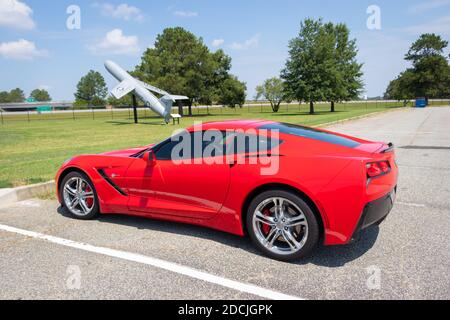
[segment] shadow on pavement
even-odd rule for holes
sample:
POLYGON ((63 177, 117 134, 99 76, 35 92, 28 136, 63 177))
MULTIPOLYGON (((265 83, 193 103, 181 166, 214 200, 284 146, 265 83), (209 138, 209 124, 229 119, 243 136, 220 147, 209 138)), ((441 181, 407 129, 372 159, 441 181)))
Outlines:
MULTIPOLYGON (((226 233, 198 226, 166 221, 148 219, 140 217, 121 215, 102 215, 96 219, 100 222, 131 227, 141 230, 157 231, 200 238, 218 242, 228 246, 242 249, 252 254, 258 255, 262 255, 253 245, 248 237, 241 237, 226 233)), ((342 246, 319 246, 313 254, 309 257, 291 264, 303 265, 310 264, 332 268, 342 266, 361 257, 372 248, 378 238, 379 230, 379 226, 373 226, 364 231, 360 240, 350 244, 342 246)), ((65 208, 59 207, 58 213, 67 218, 72 218, 65 208)))
POLYGON ((370 250, 374 246, 379 234, 379 226, 372 226, 364 231, 361 236, 360 240, 350 244, 341 246, 320 246, 312 256, 296 263, 300 265, 311 263, 316 265, 328 267, 338 267, 343 266, 347 263, 356 260, 370 250))

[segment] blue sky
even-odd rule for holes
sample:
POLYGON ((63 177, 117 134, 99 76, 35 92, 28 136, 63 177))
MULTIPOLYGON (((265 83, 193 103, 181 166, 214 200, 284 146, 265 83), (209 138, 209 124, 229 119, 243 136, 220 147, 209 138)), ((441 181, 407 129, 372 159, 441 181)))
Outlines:
POLYGON ((382 95, 389 81, 409 65, 402 59, 410 44, 423 32, 436 32, 448 41, 450 37, 450 0, 398 0, 394 1, 370 0, 344 0, 340 1, 324 0, 307 1, 291 0, 232 0, 134 1, 128 0, 86 1, 0 0, 0 91, 19 87, 23 88, 28 96, 32 89, 39 87, 48 89, 54 100, 72 100, 77 81, 90 69, 101 71, 111 89, 116 83, 103 67, 103 60, 112 59, 129 70, 139 63, 143 51, 154 43, 156 36, 166 27, 181 26, 202 37, 211 50, 221 48, 233 58, 232 72, 248 84, 248 98, 253 98, 255 86, 267 78, 278 75, 286 60, 288 43, 298 32, 300 23, 305 17, 320 18, 329 21, 346 23, 352 31, 352 37, 357 39, 359 50, 358 60, 364 64, 364 78, 366 94, 370 96, 382 95), (77 5, 81 11, 81 29, 69 30, 65 24, 69 16, 66 11, 70 5, 77 5), (366 22, 371 15, 366 12, 371 5, 376 5, 380 10, 380 29, 369 29, 366 22))

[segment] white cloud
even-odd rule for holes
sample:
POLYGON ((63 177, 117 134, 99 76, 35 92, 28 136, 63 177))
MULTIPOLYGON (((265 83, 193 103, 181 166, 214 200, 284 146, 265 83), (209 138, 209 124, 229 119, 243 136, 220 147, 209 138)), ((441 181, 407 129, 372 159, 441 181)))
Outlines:
POLYGON ((256 48, 259 44, 260 34, 257 34, 251 38, 247 40, 243 43, 233 42, 230 46, 231 49, 238 50, 245 50, 253 48, 256 48))
POLYGON ((448 15, 433 20, 433 21, 405 28, 404 30, 409 33, 415 35, 417 35, 425 33, 436 33, 440 35, 450 35, 450 15, 448 15))
POLYGON ((188 11, 175 11, 172 13, 176 16, 181 17, 196 17, 198 16, 198 12, 188 11))
POLYGON ((100 8, 102 14, 106 16, 112 17, 117 19, 121 19, 127 21, 136 21, 140 22, 144 21, 144 16, 139 8, 126 4, 127 3, 120 4, 116 6, 112 4, 108 3, 94 3, 93 6, 100 8))
POLYGON ((411 6, 408 10, 408 12, 414 14, 418 14, 423 13, 430 10, 439 8, 445 6, 450 5, 450 0, 429 0, 413 6, 411 6))
POLYGON ((140 49, 139 44, 139 40, 137 36, 124 36, 122 29, 114 29, 107 33, 105 37, 98 43, 93 45, 88 46, 88 48, 93 54, 97 54, 101 55, 105 54, 124 55, 134 55, 139 53, 140 49))
POLYGON ((35 23, 32 18, 33 10, 29 6, 24 3, 17 0, 0 0, 0 26, 4 26, 18 29, 22 29, 29 30, 34 29, 35 23))
POLYGON ((224 42, 224 39, 214 39, 212 42, 212 46, 214 47, 218 47, 224 44, 225 40, 224 42))
POLYGON ((19 39, 21 40, 10 42, 0 43, 0 55, 7 59, 26 60, 32 60, 38 57, 44 57, 48 55, 48 52, 45 50, 41 50, 37 49, 35 43, 24 39, 19 39))

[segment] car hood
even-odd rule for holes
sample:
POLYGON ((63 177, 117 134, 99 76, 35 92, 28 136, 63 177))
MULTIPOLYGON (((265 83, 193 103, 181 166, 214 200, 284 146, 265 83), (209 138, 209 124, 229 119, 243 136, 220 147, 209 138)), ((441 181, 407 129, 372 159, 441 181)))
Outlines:
POLYGON ((123 157, 129 157, 132 155, 136 154, 145 149, 147 149, 155 145, 152 145, 154 144, 151 145, 138 147, 122 150, 113 151, 109 152, 101 153, 100 155, 110 156, 123 157))

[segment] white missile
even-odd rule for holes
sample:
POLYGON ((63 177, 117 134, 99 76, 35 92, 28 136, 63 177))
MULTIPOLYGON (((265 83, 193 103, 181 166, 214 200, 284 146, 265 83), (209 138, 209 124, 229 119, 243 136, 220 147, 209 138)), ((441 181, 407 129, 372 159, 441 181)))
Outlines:
POLYGON ((121 67, 112 61, 109 60, 105 62, 105 67, 109 73, 115 77, 119 82, 121 83, 110 92, 115 98, 119 99, 133 91, 145 104, 148 107, 156 113, 162 116, 167 124, 170 120, 171 116, 171 110, 174 102, 178 100, 188 100, 189 98, 185 96, 172 95, 165 91, 143 82, 133 77, 121 67), (156 93, 162 96, 159 100, 152 92, 156 93))

